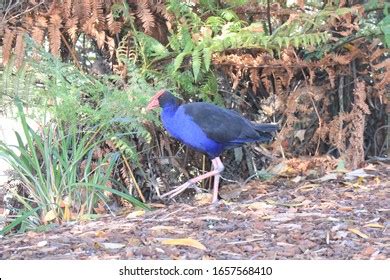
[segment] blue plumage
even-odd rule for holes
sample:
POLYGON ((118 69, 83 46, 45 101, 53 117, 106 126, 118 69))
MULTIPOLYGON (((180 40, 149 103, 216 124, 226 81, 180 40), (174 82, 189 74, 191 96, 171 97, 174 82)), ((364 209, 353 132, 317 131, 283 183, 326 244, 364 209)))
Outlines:
POLYGON ((254 124, 237 113, 208 103, 198 102, 180 105, 177 99, 168 91, 164 90, 159 90, 151 100, 147 106, 147 110, 151 110, 159 106, 162 108, 161 117, 163 125, 170 134, 172 136, 187 145, 199 151, 208 155, 212 160, 212 170, 206 173, 191 179, 180 186, 160 196, 163 197, 168 196, 172 198, 198 182, 207 178, 214 177, 213 203, 218 200, 218 188, 221 172, 225 169, 219 156, 226 149, 240 146, 249 142, 266 142, 272 139, 272 132, 277 130, 277 125, 273 124, 254 124))
POLYGON ((196 150, 209 155, 212 159, 222 153, 225 147, 224 143, 219 143, 209 138, 207 135, 192 118, 191 116, 186 114, 183 106, 167 106, 163 108, 161 114, 161 118, 163 125, 170 135, 180 141, 196 150))
POLYGON ((211 158, 217 157, 226 149, 233 148, 251 142, 266 142, 272 139, 271 132, 276 130, 278 126, 271 124, 265 124, 257 125, 244 118, 236 112, 207 103, 203 102, 197 102, 180 105, 172 94, 168 93, 163 95, 159 99, 159 103, 162 108, 161 117, 164 126, 170 135, 187 145, 201 152, 206 154, 211 158))

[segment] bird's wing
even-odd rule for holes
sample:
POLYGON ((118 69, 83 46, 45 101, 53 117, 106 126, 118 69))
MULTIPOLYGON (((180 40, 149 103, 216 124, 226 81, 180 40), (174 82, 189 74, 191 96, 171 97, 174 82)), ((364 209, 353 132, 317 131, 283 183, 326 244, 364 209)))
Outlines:
POLYGON ((259 135, 256 131, 251 122, 247 120, 236 112, 216 106, 212 104, 200 102, 199 102, 182 105, 182 106, 186 115, 190 116, 193 121, 198 125, 207 136, 208 138, 220 143, 236 143, 249 141, 258 139, 259 135))

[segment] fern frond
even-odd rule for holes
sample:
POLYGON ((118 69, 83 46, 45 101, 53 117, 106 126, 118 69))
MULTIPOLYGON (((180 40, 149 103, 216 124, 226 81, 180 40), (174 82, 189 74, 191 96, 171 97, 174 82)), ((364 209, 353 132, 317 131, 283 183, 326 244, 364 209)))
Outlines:
POLYGON ((92 1, 92 11, 93 17, 97 19, 96 28, 99 32, 100 31, 104 30, 106 27, 106 17, 104 13, 104 9, 103 4, 104 6, 104 0, 94 0, 96 1, 92 1))
POLYGON ((148 0, 142 0, 137 2, 137 9, 136 14, 138 19, 139 18, 145 31, 145 33, 149 33, 149 35, 151 31, 155 26, 155 18, 149 6, 148 0))
POLYGON ((167 8, 165 4, 162 0, 158 0, 156 1, 152 1, 151 7, 153 11, 157 13, 158 14, 162 15, 164 19, 168 22, 169 22, 173 21, 173 17, 167 10, 167 8))
POLYGON ((61 34, 60 29, 62 26, 61 24, 62 20, 61 16, 58 14, 52 14, 50 17, 48 30, 49 42, 50 50, 53 55, 59 57, 60 55, 61 38, 61 34))
POLYGON ((116 137, 118 136, 112 136, 110 140, 114 143, 115 147, 123 154, 130 158, 130 159, 134 161, 138 156, 136 151, 136 147, 134 146, 130 146, 130 145, 126 140, 116 137))
POLYGON ((194 76, 194 80, 197 81, 199 73, 200 73, 201 65, 201 56, 200 49, 196 47, 192 53, 192 68, 194 76))
POLYGON ((24 57, 25 51, 25 44, 24 39, 25 31, 24 29, 19 27, 18 29, 17 27, 17 35, 16 39, 15 48, 14 52, 16 57, 15 64, 16 67, 18 68, 22 65, 24 57))
POLYGON ((138 43, 141 44, 146 57, 148 57, 156 59, 161 59, 169 55, 169 52, 165 46, 163 45, 157 40, 150 36, 146 34, 141 32, 137 32, 136 35, 138 43))
POLYGON ((3 65, 7 65, 11 56, 12 49, 14 40, 15 40, 16 35, 14 31, 10 28, 6 28, 3 40, 3 47, 2 51, 3 61, 2 60, 3 65))
POLYGON ((46 17, 42 16, 38 16, 35 21, 35 23, 32 29, 31 38, 39 45, 41 45, 44 39, 45 31, 47 27, 47 22, 46 17))
POLYGON ((174 61, 174 71, 176 72, 181 66, 184 59, 189 53, 187 52, 183 52, 178 55, 177 56, 174 61))
POLYGON ((112 12, 111 12, 106 16, 106 20, 108 25, 109 32, 113 35, 117 34, 121 31, 123 24, 123 23, 119 21, 115 21, 114 17, 112 12))
POLYGON ((238 20, 239 20, 239 18, 237 14, 234 11, 226 9, 224 10, 222 10, 221 15, 222 18, 229 22, 231 21, 238 20))
POLYGON ((72 15, 75 16, 82 27, 89 18, 90 20, 92 8, 90 0, 75 0, 73 4, 72 15))
POLYGON ((212 16, 208 17, 205 23, 212 29, 214 33, 218 33, 222 28, 222 27, 225 23, 225 20, 223 18, 216 16, 212 16))
POLYGON ((62 4, 64 19, 66 20, 71 18, 72 14, 72 7, 73 1, 71 0, 64 0, 63 5, 62 4))
POLYGON ((210 48, 204 48, 203 51, 203 61, 205 68, 206 71, 209 71, 211 63, 212 57, 212 52, 210 48))
POLYGON ((78 19, 75 17, 71 18, 70 18, 66 21, 65 26, 66 31, 71 39, 74 45, 76 43, 77 39, 77 32, 79 28, 78 27, 78 19))

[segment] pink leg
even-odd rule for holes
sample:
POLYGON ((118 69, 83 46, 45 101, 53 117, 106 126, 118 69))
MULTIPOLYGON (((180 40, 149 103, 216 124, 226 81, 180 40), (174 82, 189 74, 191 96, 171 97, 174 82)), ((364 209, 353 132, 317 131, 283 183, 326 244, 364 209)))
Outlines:
POLYGON ((219 171, 214 177, 213 194, 212 203, 216 203, 218 200, 218 192, 220 177, 220 173, 224 170, 224 166, 221 161, 219 157, 215 158, 215 165, 213 162, 214 169, 219 171))
POLYGON ((175 197, 189 187, 198 182, 205 179, 210 177, 215 176, 214 183, 213 199, 213 203, 217 201, 218 193, 218 187, 220 175, 219 175, 224 169, 224 167, 219 157, 212 159, 212 165, 213 170, 204 174, 191 179, 185 183, 179 186, 173 190, 166 193, 160 196, 162 198, 168 196, 171 198, 175 197))

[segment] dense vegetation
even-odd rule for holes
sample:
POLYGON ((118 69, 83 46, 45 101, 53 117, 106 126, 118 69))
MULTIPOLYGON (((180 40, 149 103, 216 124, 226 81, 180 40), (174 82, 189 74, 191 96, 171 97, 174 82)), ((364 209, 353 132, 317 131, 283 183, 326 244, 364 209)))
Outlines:
MULTIPOLYGON (((24 229, 51 222, 89 217, 110 211, 114 204, 125 204, 129 201, 139 207, 148 207, 144 203, 153 200, 170 186, 206 169, 202 156, 184 149, 161 132, 156 115, 146 114, 144 108, 153 92, 166 87, 188 100, 205 100, 244 112, 251 120, 279 122, 281 129, 270 149, 275 159, 282 157, 331 155, 340 159, 339 164, 349 168, 357 168, 368 157, 382 157, 389 154, 388 118, 390 69, 388 50, 390 46, 390 5, 384 1, 238 1, 76 0, 17 1, 6 0, 0 10, 0 42, 2 49, 1 106, 5 109, 15 105, 27 142, 19 137, 18 153, 0 143, 0 155, 11 163, 21 184, 13 191, 16 198, 11 218, 12 222, 2 233, 17 227, 24 229), (27 126, 26 115, 39 123, 39 131, 33 131, 27 126)), ((228 153, 227 157, 236 164, 235 176, 249 177, 260 174, 256 172, 264 167, 264 160, 253 160, 259 149, 228 153)))

